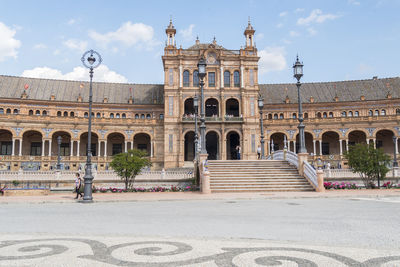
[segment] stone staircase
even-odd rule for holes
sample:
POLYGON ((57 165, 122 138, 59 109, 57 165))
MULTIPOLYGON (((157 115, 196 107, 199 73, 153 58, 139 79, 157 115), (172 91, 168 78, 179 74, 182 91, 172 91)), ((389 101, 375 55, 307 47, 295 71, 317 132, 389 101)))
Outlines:
POLYGON ((210 182, 211 192, 256 192, 279 191, 314 191, 314 189, 308 181, 304 177, 300 176, 296 167, 291 165, 287 161, 279 160, 259 160, 255 161, 239 160, 208 160, 208 169, 210 173, 210 182))

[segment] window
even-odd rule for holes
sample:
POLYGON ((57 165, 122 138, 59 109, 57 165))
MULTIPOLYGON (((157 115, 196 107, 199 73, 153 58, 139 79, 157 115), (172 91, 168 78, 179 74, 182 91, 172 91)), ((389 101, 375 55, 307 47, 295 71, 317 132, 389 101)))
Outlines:
POLYGON ((400 109, 396 109, 396 115, 399 115, 400 113, 400 109))
MULTIPOLYGON (((29 110, 29 115, 33 115, 33 110, 29 110)), ((2 109, 0 109, 0 114, 3 114, 2 109)))
POLYGON ((145 115, 143 114, 141 114, 140 118, 143 119, 145 119, 145 115))
POLYGON ((343 111, 341 114, 342 117, 346 117, 347 115, 346 111, 343 111))
POLYGON ((383 141, 381 140, 376 140, 376 148, 380 148, 383 147, 383 141))
POLYGON ((12 151, 12 142, 1 142, 1 155, 11 155, 12 151))
POLYGON ((122 113, 122 118, 126 118, 126 114, 124 113, 122 113))
POLYGON ((274 114, 274 119, 278 119, 278 114, 274 114))
POLYGON ((40 110, 36 110, 35 115, 40 116, 38 115, 42 115, 41 114, 40 110))
POLYGON ((112 155, 114 155, 122 153, 122 144, 112 144, 112 155))
POLYGON ((327 113, 325 111, 323 114, 323 118, 327 118, 327 113))
POLYGON ((172 86, 173 84, 173 70, 171 67, 169 70, 169 86, 172 86))
MULTIPOLYGON (((91 150, 92 156, 97 156, 97 149, 96 151, 97 147, 97 144, 95 143, 91 143, 91 150)), ((87 149, 85 149, 85 156, 87 156, 87 149)))
POLYGON ((329 147, 329 143, 327 142, 322 142, 322 155, 328 155, 330 154, 329 147))
POLYGON ((70 116, 73 117, 74 117, 75 113, 74 115, 74 112, 70 112, 70 116))
POLYGON ((110 118, 114 118, 114 113, 110 113, 110 118))
POLYGON ((160 114, 159 116, 160 120, 163 120, 164 118, 164 114, 160 114))
POLYGON ((230 73, 229 71, 225 71, 224 74, 224 87, 230 87, 230 73))
POLYGON ((209 72, 208 75, 208 86, 211 87, 215 87, 215 72, 209 72))
POLYGON ((193 73, 193 85, 194 87, 198 87, 199 85, 199 81, 198 72, 196 69, 193 73))
POLYGON ((9 107, 6 111, 7 114, 11 114, 11 109, 9 107))
POLYGON ((116 118, 120 118, 120 114, 118 113, 116 113, 116 118))
POLYGON ((85 118, 88 118, 88 112, 85 112, 84 115, 85 118))
POLYGON ((373 115, 373 111, 371 110, 369 110, 368 115, 371 116, 373 115))
POLYGON ((19 113, 18 109, 14 109, 13 112, 13 114, 19 114, 19 113))
POLYGON ((135 114, 135 119, 139 119, 139 114, 135 114))
POLYGON ((64 117, 67 117, 68 116, 68 112, 66 110, 63 114, 64 117))
POLYGON ((304 113, 304 118, 306 119, 307 118, 308 120, 308 113, 304 113))
POLYGON ((249 76, 250 83, 250 86, 254 86, 254 70, 252 69, 249 70, 249 74, 250 78, 249 76))
POLYGON ((101 114, 99 113, 97 113, 96 116, 97 118, 101 118, 101 114))
POLYGON ((279 117, 280 119, 284 119, 284 114, 282 112, 279 117))
POLYGON ((31 148, 30 155, 35 156, 40 156, 41 154, 41 142, 32 142, 31 144, 31 148))
POLYGON ((375 110, 375 111, 374 115, 377 116, 379 116, 379 110, 375 110))
POLYGON ((61 111, 58 111, 57 114, 58 117, 61 117, 61 111))
POLYGON ((234 71, 234 87, 240 87, 240 78, 239 71, 234 71))
POLYGON ((359 117, 359 111, 355 111, 354 113, 354 117, 359 117))
POLYGON ((329 112, 329 118, 333 118, 333 112, 329 112))
MULTIPOLYGON (((0 108, 0 114, 4 114, 4 109, 2 108, 0 108)), ((32 110, 32 112, 33 112, 33 111, 32 110)), ((30 115, 31 115, 31 114, 30 113, 30 115)))
POLYGON ((95 116, 94 112, 92 112, 91 115, 92 118, 96 117, 95 116))
POLYGON ((292 116, 293 119, 297 119, 297 114, 295 113, 293 113, 292 116))
POLYGON ((138 150, 147 151, 147 144, 138 144, 137 147, 138 150))
POLYGON ((151 119, 151 115, 149 114, 147 114, 146 117, 146 119, 151 119))
POLYGON ((353 116, 353 112, 351 111, 348 112, 348 117, 352 117, 353 116))
POLYGON ((42 116, 47 116, 47 111, 45 109, 42 113, 42 116))
POLYGON ((60 155, 63 156, 69 156, 70 154, 70 146, 69 148, 70 144, 68 143, 61 143, 60 148, 60 155))
POLYGON ((183 86, 185 87, 189 87, 189 71, 187 70, 186 69, 183 73, 183 86))
POLYGON ((321 113, 319 112, 315 115, 318 115, 315 117, 320 118, 321 118, 321 113))
POLYGON ((268 114, 268 119, 271 120, 272 120, 272 114, 268 114))
POLYGON ((386 115, 386 110, 382 109, 381 111, 381 115, 384 116, 386 115))

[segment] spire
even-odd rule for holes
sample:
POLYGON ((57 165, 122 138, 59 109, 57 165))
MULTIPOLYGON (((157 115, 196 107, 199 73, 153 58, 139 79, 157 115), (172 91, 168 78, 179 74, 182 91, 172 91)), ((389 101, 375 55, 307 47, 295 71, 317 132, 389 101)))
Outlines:
POLYGON ((166 30, 167 38, 166 46, 171 46, 175 47, 175 40, 176 30, 172 22, 172 16, 170 16, 170 22, 166 30))
POLYGON ((249 15, 248 20, 248 25, 244 32, 244 34, 246 37, 246 48, 253 48, 254 46, 254 35, 255 31, 251 24, 250 17, 249 15))

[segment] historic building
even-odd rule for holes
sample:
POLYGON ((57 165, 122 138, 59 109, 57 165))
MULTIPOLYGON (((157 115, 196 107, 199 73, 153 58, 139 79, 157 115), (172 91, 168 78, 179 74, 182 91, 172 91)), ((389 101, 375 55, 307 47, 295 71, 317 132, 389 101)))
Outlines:
MULTIPOLYGON (((254 44, 254 30, 250 23, 245 30, 245 46, 238 50, 229 50, 214 42, 207 44, 198 41, 187 49, 177 48, 175 38, 176 30, 171 21, 166 30, 167 40, 162 58, 164 69, 164 84, 155 85, 102 83, 93 83, 92 141, 93 161, 98 169, 107 169, 113 155, 134 148, 146 150, 155 168, 174 168, 183 166, 194 159, 194 118, 193 97, 200 94, 197 65, 200 58, 205 57, 207 64, 207 75, 205 79, 206 148, 210 159, 235 159, 234 147, 242 145, 242 159, 256 159, 256 151, 260 141, 260 116, 257 104, 259 93, 264 99, 263 119, 266 139, 266 152, 283 149, 285 136, 290 150, 295 151, 298 146, 297 128, 298 122, 297 88, 295 84, 258 84, 258 61, 257 50, 254 44)), ((35 169, 48 170, 56 165, 58 150, 57 137, 62 136, 60 151, 64 168, 75 170, 83 167, 86 157, 88 115, 88 82, 41 79, 5 76, 0 76, 0 169, 35 169)), ((310 161, 320 158, 333 166, 345 165, 342 155, 349 146, 361 142, 373 142, 378 147, 382 147, 388 153, 398 152, 398 141, 392 141, 400 135, 400 78, 374 79, 320 83, 306 83, 301 86, 305 121, 306 145, 310 161)))

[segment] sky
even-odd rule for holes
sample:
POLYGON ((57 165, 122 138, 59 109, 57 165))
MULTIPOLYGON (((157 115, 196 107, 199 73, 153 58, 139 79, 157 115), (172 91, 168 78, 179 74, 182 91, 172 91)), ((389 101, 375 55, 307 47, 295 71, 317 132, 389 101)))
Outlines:
POLYGON ((95 71, 94 81, 141 83, 163 83, 163 67, 161 57, 164 51, 166 38, 165 31, 171 17, 177 30, 176 43, 184 48, 194 45, 197 35, 202 43, 211 43, 214 37, 218 44, 228 49, 239 50, 245 43, 244 31, 250 18, 255 31, 255 40, 259 57, 259 83, 285 83, 294 82, 292 67, 297 53, 304 64, 303 82, 314 82, 369 79, 373 77, 398 77, 400 72, 400 0, 347 0, 325 1, 254 0, 184 1, 172 0, 156 1, 88 0, 48 1, 0 0, 0 75, 6 75, 73 80, 88 80, 89 76, 80 59, 85 51, 93 49, 101 54, 103 62, 95 71))

